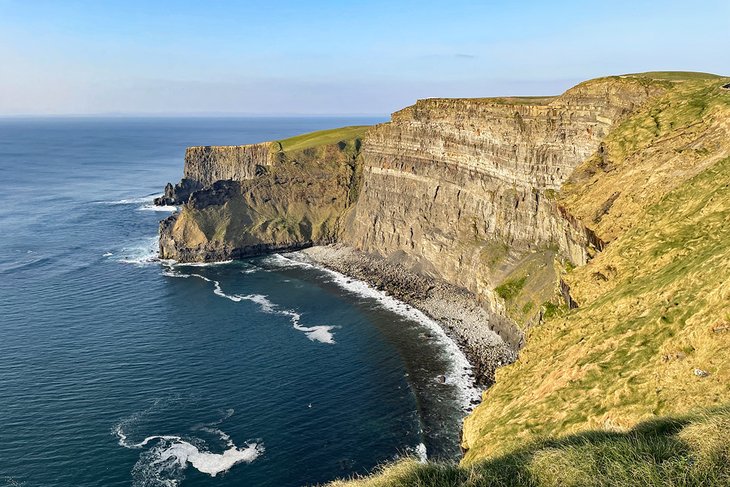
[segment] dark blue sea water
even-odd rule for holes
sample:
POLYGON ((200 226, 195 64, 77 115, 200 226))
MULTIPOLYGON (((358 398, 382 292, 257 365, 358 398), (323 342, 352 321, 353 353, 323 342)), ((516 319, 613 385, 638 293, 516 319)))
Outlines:
POLYGON ((252 143, 330 127, 376 122, 362 119, 0 119, 0 486, 299 486, 364 472, 399 455, 428 453, 431 458, 452 458, 458 455, 458 429, 468 391, 460 386, 464 364, 450 343, 417 312, 341 276, 278 255, 213 266, 176 266, 155 260, 155 237, 159 220, 167 214, 149 208, 151 199, 168 182, 180 179, 185 146, 252 143))

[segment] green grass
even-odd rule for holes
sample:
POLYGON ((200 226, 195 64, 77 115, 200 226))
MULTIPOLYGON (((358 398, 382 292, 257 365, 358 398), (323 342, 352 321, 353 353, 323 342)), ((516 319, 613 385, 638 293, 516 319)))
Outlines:
POLYGON ((343 141, 362 138, 370 127, 368 126, 347 126, 333 129, 318 131, 300 135, 279 141, 281 148, 284 152, 299 151, 323 145, 334 144, 343 141))
POLYGON ((691 80, 712 79, 721 78, 722 76, 710 73, 683 71, 649 71, 651 72, 635 73, 631 73, 622 76, 638 77, 642 77, 660 80, 676 81, 691 80))
POLYGON ((506 282, 495 288, 495 292, 502 298, 508 301, 512 299, 518 295, 524 286, 527 280, 527 276, 523 276, 523 277, 506 281, 506 282))
POLYGON ((543 438, 506 454, 464 467, 446 463, 419 463, 413 460, 404 460, 383 468, 373 476, 350 481, 334 482, 333 487, 545 487, 570 486, 591 487, 614 486, 618 487, 641 486, 730 486, 730 407, 725 407, 687 416, 674 416, 643 422, 626 432, 604 431, 590 431, 558 438, 543 438))

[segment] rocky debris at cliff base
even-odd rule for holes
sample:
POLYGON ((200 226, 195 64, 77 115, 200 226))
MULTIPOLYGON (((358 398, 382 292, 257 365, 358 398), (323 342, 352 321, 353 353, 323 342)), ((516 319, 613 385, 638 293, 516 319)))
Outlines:
POLYGON ((494 375, 496 368, 513 362, 517 356, 517 349, 521 340, 515 338, 521 333, 507 319, 480 306, 475 296, 466 291, 436 279, 411 272, 399 265, 369 255, 340 244, 325 246, 318 246, 299 251, 300 255, 328 268, 363 281, 420 310, 439 323, 446 332, 458 345, 474 368, 475 378, 480 385, 488 386, 494 383, 494 375))

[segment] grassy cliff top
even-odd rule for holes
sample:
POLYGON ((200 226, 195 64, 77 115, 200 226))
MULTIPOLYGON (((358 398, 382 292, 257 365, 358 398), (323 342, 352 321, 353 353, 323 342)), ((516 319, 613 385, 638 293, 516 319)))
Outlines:
POLYGON ((723 76, 715 74, 702 72, 680 71, 649 71, 651 72, 633 73, 625 74, 624 77, 639 77, 659 80, 676 81, 701 80, 708 80, 720 78, 723 76))
POLYGON ((621 81, 657 85, 670 85, 674 82, 705 80, 714 80, 722 78, 722 76, 710 73, 682 71, 655 71, 651 72, 635 73, 595 78, 588 80, 568 89, 563 95, 545 96, 509 96, 462 98, 427 98, 418 100, 416 104, 443 103, 464 101, 465 102, 507 105, 523 105, 542 106, 560 102, 564 95, 571 93, 577 88, 584 87, 600 86, 608 82, 620 83, 621 81))
POLYGON ((555 100, 557 96, 512 96, 490 97, 458 98, 431 98, 419 99, 416 103, 433 103, 444 102, 463 101, 484 103, 493 104, 518 105, 546 105, 555 100))
POLYGON ((286 139, 262 142, 250 144, 223 146, 192 146, 188 147, 189 150, 210 147, 226 147, 237 148, 267 145, 276 151, 291 152, 304 150, 327 145, 335 144, 339 142, 350 142, 354 140, 363 138, 370 126, 348 126, 337 128, 318 131, 297 135, 286 139))
POLYGON ((278 141, 283 152, 299 151, 319 146, 333 144, 354 139, 362 138, 371 126, 348 126, 344 127, 307 133, 278 141))

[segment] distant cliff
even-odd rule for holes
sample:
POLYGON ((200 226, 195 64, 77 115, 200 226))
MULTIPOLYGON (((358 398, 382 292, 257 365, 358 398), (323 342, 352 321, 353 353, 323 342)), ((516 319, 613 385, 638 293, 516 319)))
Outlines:
POLYGON ((358 186, 360 138, 365 129, 360 126, 319 133, 314 138, 300 137, 284 141, 231 147, 192 147, 186 151, 184 178, 180 184, 167 187, 164 196, 157 201, 161 204, 184 204, 183 210, 160 223, 160 257, 186 262, 225 260, 279 250, 291 250, 336 241, 340 228, 340 220, 346 209, 354 203, 358 186))

